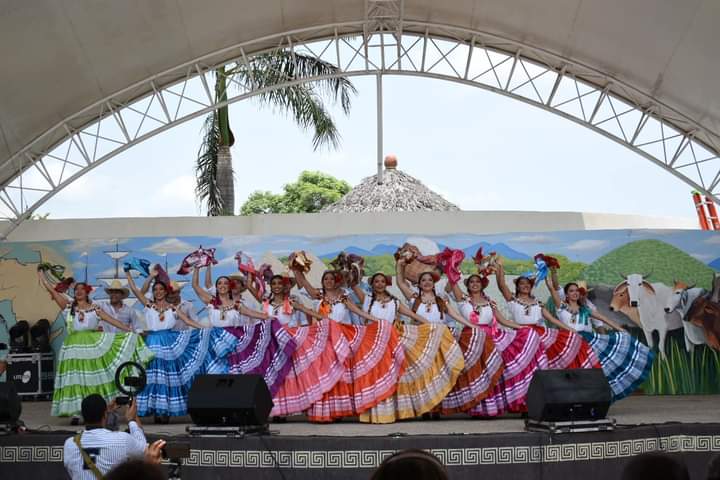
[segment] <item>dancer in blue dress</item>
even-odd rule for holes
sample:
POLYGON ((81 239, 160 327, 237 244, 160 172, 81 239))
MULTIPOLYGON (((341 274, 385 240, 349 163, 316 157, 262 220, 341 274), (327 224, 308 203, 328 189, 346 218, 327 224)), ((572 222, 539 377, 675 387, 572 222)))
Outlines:
POLYGON ((155 415, 157 423, 168 423, 170 416, 181 416, 187 414, 187 398, 192 382, 197 375, 205 373, 222 373, 227 371, 227 356, 236 348, 237 338, 220 328, 204 328, 168 301, 169 286, 162 281, 156 279, 152 288, 153 298, 148 300, 136 286, 129 271, 127 277, 129 287, 144 306, 144 310, 147 333, 145 343, 155 356, 147 367, 147 385, 137 397, 139 416, 155 415), (179 320, 185 322, 191 329, 176 332, 173 328, 179 320))

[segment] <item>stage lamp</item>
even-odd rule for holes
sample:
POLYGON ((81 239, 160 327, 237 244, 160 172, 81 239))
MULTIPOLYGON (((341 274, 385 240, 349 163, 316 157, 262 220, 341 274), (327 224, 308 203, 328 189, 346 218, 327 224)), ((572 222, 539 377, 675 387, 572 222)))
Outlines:
POLYGON ((14 326, 9 329, 10 343, 11 352, 18 353, 26 352, 29 348, 29 330, 30 330, 28 322, 23 320, 24 321, 17 322, 14 326))
POLYGON ((46 319, 41 319, 30 328, 31 346, 33 350, 42 353, 46 353, 51 351, 50 344, 50 322, 46 319))

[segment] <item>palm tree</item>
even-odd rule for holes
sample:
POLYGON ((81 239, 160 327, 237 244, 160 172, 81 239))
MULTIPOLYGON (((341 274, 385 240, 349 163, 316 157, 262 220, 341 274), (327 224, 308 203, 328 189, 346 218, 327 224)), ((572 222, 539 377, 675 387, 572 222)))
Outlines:
MULTIPOLYGON (((228 69, 221 67, 216 70, 215 94, 218 101, 226 101, 228 79, 237 84, 245 91, 268 90, 258 95, 261 105, 275 107, 290 114, 302 129, 314 128, 313 149, 326 145, 336 149, 339 144, 340 136, 332 117, 325 108, 324 98, 339 104, 346 115, 350 110, 351 96, 357 92, 349 79, 341 76, 333 78, 339 71, 338 67, 314 57, 282 50, 256 56, 247 63, 237 64, 228 69), (326 78, 306 83, 302 82, 276 89, 270 89, 274 85, 315 77, 326 78)), ((234 142, 234 137, 229 125, 228 106, 213 111, 205 120, 203 141, 199 150, 196 166, 196 195, 200 201, 206 203, 209 216, 234 215, 234 181, 230 148, 234 142)))

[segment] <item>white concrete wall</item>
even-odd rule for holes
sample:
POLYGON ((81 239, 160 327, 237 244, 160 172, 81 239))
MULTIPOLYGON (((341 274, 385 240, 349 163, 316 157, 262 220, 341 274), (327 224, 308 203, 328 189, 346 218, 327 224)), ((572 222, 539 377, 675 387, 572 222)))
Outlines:
POLYGON ((24 222, 8 236, 7 241, 42 241, 87 238, 112 238, 203 235, 214 236, 266 235, 314 235, 323 236, 365 234, 388 234, 399 233, 433 235, 464 233, 489 234, 512 232, 530 232, 578 230, 625 229, 698 229, 695 219, 572 212, 464 211, 458 212, 379 213, 349 214, 300 214, 221 217, 120 218, 98 219, 35 220, 24 222))

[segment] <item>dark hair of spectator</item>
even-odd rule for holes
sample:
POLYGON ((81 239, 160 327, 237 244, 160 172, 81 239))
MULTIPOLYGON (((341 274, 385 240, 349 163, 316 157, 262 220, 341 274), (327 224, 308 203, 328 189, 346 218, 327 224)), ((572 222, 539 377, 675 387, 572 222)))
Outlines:
POLYGON ((689 473, 686 466, 682 461, 675 457, 663 452, 649 452, 637 456, 631 459, 626 465, 623 471, 621 479, 626 480, 690 480, 689 473))
POLYGON ((438 458, 429 452, 419 449, 408 449, 396 453, 385 459, 371 477, 371 480, 398 480, 402 479, 423 480, 446 480, 449 478, 445 468, 438 458))
POLYGON ((716 456, 712 458, 708 465, 707 480, 720 480, 720 455, 716 455, 716 456))
POLYGON ((119 465, 110 471, 104 478, 104 480, 167 480, 167 476, 161 467, 155 464, 149 463, 143 460, 129 460, 119 465))
POLYGON ((85 424, 97 424, 101 422, 107 409, 107 404, 104 398, 98 394, 91 394, 83 399, 81 405, 81 411, 85 424))

